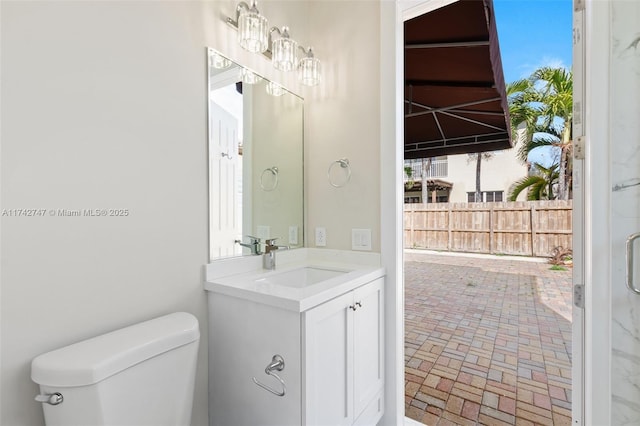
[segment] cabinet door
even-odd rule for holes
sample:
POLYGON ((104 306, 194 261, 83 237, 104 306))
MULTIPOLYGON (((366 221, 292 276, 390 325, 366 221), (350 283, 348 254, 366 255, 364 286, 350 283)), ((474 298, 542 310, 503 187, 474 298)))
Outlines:
POLYGON ((383 362, 383 279, 379 279, 371 283, 359 288, 354 291, 353 299, 356 310, 353 314, 354 322, 354 412, 356 419, 382 388, 384 375, 383 362))
POLYGON ((328 426, 350 425, 353 421, 353 356, 352 347, 354 311, 351 309, 353 294, 348 293, 305 312, 305 397, 305 412, 303 416, 306 420, 305 425, 328 426))

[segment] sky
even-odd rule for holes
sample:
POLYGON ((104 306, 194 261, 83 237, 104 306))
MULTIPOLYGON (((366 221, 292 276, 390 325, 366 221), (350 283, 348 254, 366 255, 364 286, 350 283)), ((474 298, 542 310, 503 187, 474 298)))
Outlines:
POLYGON ((494 0, 494 11, 496 18, 501 55, 505 79, 507 83, 527 77, 537 68, 541 66, 559 66, 570 68, 572 61, 572 0, 494 0))
MULTIPOLYGON (((561 67, 571 69, 572 61, 572 0, 494 0, 494 11, 496 19, 505 83, 509 83, 527 77, 536 69, 542 66, 561 67)), ((553 162, 556 155, 551 149, 538 148, 529 155, 529 160, 548 166, 553 162)))

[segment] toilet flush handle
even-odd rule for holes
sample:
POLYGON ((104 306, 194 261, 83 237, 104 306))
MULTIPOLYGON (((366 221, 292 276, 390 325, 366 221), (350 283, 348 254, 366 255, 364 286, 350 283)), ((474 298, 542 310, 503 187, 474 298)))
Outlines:
POLYGON ((38 402, 51 404, 49 405, 58 405, 62 403, 64 399, 62 394, 58 392, 51 394, 41 394, 36 396, 35 399, 38 402))

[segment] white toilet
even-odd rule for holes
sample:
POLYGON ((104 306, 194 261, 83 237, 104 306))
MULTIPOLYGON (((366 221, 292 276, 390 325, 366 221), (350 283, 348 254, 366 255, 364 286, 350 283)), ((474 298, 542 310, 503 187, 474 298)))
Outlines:
POLYGON ((40 385, 40 393, 35 400, 42 402, 46 426, 186 426, 190 424, 198 347, 200 334, 197 319, 191 314, 179 312, 154 319, 74 344, 39 356, 32 361, 31 379, 40 385))

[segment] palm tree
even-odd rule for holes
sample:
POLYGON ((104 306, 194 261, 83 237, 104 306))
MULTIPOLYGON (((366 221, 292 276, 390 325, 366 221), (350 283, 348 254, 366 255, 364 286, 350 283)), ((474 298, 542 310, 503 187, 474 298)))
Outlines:
POLYGON ((527 79, 519 80, 507 85, 507 91, 512 129, 516 130, 520 126, 526 128, 526 135, 519 148, 519 156, 522 161, 526 163, 530 152, 539 147, 548 146, 556 148, 558 152, 558 199, 568 199, 571 191, 571 177, 572 165, 571 160, 572 138, 571 132, 573 107, 572 96, 572 73, 562 68, 543 67, 538 69, 527 79))
POLYGON ((516 201, 518 196, 522 191, 527 190, 527 200, 531 201, 536 200, 542 200, 546 199, 551 200, 555 198, 553 188, 558 183, 559 177, 558 164, 554 164, 549 167, 545 167, 535 162, 532 165, 533 173, 515 182, 510 188, 508 198, 509 201, 516 201))
POLYGON ((482 152, 480 153, 468 154, 468 162, 475 161, 476 163, 476 172, 475 189, 474 202, 482 202, 481 179, 481 168, 482 160, 488 160, 493 157, 493 153, 487 152, 482 152))
POLYGON ((431 175, 430 170, 431 170, 432 158, 431 157, 427 158, 421 158, 422 168, 421 174, 422 182, 421 180, 422 188, 422 199, 423 203, 427 203, 429 198, 428 183, 428 179, 431 175))

